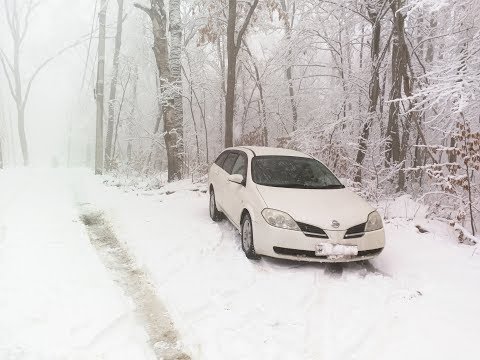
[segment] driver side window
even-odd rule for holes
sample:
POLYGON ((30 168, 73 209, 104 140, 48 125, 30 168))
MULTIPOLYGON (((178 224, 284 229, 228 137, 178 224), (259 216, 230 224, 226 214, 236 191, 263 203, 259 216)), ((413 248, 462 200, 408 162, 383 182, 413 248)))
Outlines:
POLYGON ((231 174, 239 174, 243 176, 244 180, 246 179, 247 175, 247 162, 248 162, 247 158, 244 154, 240 154, 237 159, 233 167, 231 174))

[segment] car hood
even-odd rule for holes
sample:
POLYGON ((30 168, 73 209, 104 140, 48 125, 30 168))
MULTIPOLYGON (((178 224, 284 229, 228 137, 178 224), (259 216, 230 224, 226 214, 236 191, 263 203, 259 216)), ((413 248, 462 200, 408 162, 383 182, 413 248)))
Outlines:
POLYGON ((366 222, 368 215, 375 209, 363 199, 348 189, 299 189, 272 187, 257 185, 258 190, 268 207, 274 209, 286 212, 296 220, 296 221, 320 227, 325 230, 346 230, 350 227, 366 222), (336 229, 332 227, 332 220, 339 222, 340 226, 336 229))

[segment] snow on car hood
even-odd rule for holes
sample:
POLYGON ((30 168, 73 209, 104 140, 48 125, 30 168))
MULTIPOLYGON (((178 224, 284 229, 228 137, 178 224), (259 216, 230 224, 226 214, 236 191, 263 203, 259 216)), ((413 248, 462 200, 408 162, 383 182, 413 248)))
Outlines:
POLYGON ((366 201, 348 189, 298 189, 274 187, 256 185, 268 208, 280 210, 286 212, 297 221, 320 227, 326 230, 346 230, 350 227, 363 223, 367 221, 368 214, 375 210, 366 201), (332 227, 332 220, 338 221, 341 225, 336 229, 332 227))

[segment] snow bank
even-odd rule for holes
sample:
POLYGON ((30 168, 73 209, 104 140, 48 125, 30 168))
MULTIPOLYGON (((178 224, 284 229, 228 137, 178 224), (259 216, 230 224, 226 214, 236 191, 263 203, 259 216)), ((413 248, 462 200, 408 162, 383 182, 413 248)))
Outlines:
POLYGON ((402 218, 407 220, 420 219, 425 219, 428 213, 428 209, 426 205, 419 203, 412 199, 410 195, 403 195, 394 199, 381 202, 379 206, 382 212, 384 219, 402 218))

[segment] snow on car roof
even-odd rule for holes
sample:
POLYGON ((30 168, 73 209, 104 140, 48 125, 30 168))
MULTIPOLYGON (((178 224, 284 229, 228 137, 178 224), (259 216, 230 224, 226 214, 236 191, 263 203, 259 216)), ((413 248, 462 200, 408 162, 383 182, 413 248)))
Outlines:
POLYGON ((231 149, 248 149, 254 152, 256 156, 266 156, 270 155, 287 156, 306 157, 310 157, 309 156, 301 152, 289 149, 281 148, 270 147, 250 146, 240 146, 231 149))

